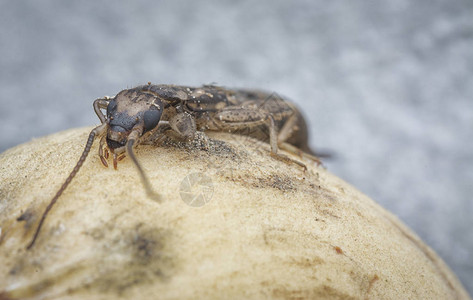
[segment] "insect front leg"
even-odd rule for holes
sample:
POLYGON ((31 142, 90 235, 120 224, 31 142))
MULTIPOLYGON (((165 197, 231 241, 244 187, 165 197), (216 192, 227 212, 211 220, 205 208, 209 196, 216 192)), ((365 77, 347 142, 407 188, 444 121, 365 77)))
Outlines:
POLYGON ((106 116, 102 111, 102 109, 107 109, 108 106, 110 102, 110 98, 108 97, 103 97, 105 98, 100 98, 95 100, 93 104, 94 110, 100 120, 102 124, 106 122, 106 116))
MULTIPOLYGON (((93 107, 96 114, 100 120, 102 124, 106 123, 107 119, 105 115, 102 111, 102 109, 107 109, 108 106, 110 102, 110 98, 108 97, 103 97, 105 98, 100 98, 95 100, 93 104, 93 107)), ((108 163, 107 160, 109 156, 109 152, 108 148, 106 144, 106 136, 107 135, 103 134, 100 140, 99 149, 98 151, 99 157, 102 163, 105 167, 108 167, 108 163)))

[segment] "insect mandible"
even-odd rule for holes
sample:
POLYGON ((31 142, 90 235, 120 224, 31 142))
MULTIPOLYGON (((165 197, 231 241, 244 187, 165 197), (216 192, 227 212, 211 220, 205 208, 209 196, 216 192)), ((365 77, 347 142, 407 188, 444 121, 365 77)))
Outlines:
POLYGON ((35 243, 46 218, 51 209, 78 172, 87 157, 96 138, 100 138, 99 155, 102 164, 107 167, 109 155, 111 154, 114 168, 125 155, 129 156, 137 168, 148 195, 154 197, 159 197, 153 191, 144 171, 134 153, 133 148, 159 127, 167 127, 172 134, 186 140, 193 140, 197 132, 207 130, 232 132, 247 128, 264 127, 269 133, 269 143, 273 157, 286 157, 278 153, 279 147, 300 155, 307 156, 319 164, 320 162, 308 146, 307 126, 302 116, 293 104, 273 94, 251 90, 235 90, 209 85, 198 87, 191 87, 171 85, 156 85, 148 84, 121 91, 114 98, 108 97, 96 99, 93 104, 94 110, 102 124, 93 129, 90 133, 83 151, 76 165, 48 205, 42 215, 32 239, 26 249, 31 249, 35 243))

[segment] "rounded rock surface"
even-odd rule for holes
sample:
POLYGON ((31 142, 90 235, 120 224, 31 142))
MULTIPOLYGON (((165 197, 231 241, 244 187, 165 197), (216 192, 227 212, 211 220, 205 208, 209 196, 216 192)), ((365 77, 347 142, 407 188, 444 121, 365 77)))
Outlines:
POLYGON ((85 144, 90 127, 57 133, 13 148, 0 154, 0 299, 182 299, 199 298, 298 299, 305 298, 348 299, 470 299, 456 277, 438 256, 394 216, 354 188, 324 169, 306 160, 307 170, 288 160, 279 160, 269 155, 269 145, 236 135, 209 133, 210 143, 209 148, 184 145, 138 145, 136 153, 161 201, 148 198, 132 162, 126 158, 119 163, 117 170, 103 168, 97 153, 97 141, 82 168, 51 211, 33 248, 26 250, 42 212, 74 166, 85 144))

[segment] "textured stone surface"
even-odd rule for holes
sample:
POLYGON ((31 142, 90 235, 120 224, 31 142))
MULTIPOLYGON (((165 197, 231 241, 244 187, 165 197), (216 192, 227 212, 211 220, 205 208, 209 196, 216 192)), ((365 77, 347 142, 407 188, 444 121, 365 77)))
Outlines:
POLYGON ((311 126, 312 146, 333 150, 337 158, 327 163, 329 170, 351 183, 400 217, 445 259, 473 293, 473 220, 472 216, 473 148, 473 6, 471 0, 433 1, 428 0, 408 1, 271 1, 135 1, 67 2, 47 1, 0 1, 0 126, 1 130, 0 151, 35 137, 77 126, 90 126, 98 122, 90 107, 94 98, 105 95, 113 95, 123 88, 149 82, 194 85, 213 82, 226 86, 259 87, 289 96, 303 108, 311 126))
POLYGON ((31 250, 25 250, 41 213, 76 161, 90 129, 74 129, 36 140, 9 150, 0 156, 0 225, 0 299, 22 299, 30 297, 41 299, 223 299, 262 299, 322 298, 327 299, 470 299, 461 284, 439 257, 396 218, 348 184, 323 169, 306 162, 308 171, 293 162, 276 160, 269 155, 269 146, 246 138, 226 134, 210 135, 210 147, 206 150, 189 146, 139 146, 137 155, 156 190, 162 197, 161 203, 147 197, 130 159, 120 162, 118 171, 103 168, 96 153, 97 143, 93 148, 93 153, 49 215, 37 242, 31 250), (202 205, 188 198, 201 195, 206 200, 202 205), (198 184, 185 184, 197 179, 198 184))

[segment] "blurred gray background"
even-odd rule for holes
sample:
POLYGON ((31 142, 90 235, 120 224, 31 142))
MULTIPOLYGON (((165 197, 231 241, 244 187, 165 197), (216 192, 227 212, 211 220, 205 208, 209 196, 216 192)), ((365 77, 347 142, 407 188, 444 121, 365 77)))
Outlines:
POLYGON ((328 169, 352 184, 397 215, 438 252, 458 275, 469 291, 473 294, 473 173, 473 2, 469 0, 292 1, 1 1, 0 6, 0 151, 40 136, 75 127, 99 124, 92 108, 92 101, 99 96, 113 95, 122 89, 147 82, 192 85, 211 83, 232 87, 255 87, 278 92, 294 100, 303 110, 310 125, 312 147, 326 149, 336 152, 336 159, 326 162, 328 169))

